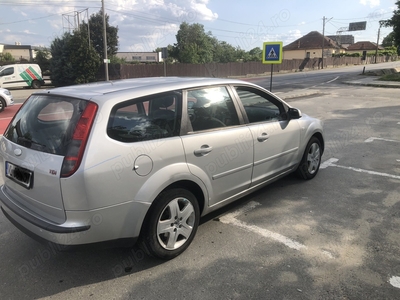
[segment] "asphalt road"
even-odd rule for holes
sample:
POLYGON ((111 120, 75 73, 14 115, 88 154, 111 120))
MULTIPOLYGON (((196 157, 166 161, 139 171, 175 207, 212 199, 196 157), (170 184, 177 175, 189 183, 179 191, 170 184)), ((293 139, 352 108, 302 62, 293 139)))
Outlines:
MULTIPOLYGON (((378 64, 360 65, 337 68, 326 68, 322 70, 310 70, 302 72, 288 73, 274 73, 272 77, 272 92, 290 92, 288 91, 316 88, 322 88, 327 84, 331 84, 338 83, 349 78, 352 78, 362 73, 365 66, 365 72, 377 69, 400 67, 400 61, 395 62, 391 62, 378 64)), ((266 88, 269 90, 271 85, 270 75, 263 77, 247 78, 246 80, 250 81, 266 88)))
MULTIPOLYGON (((49 245, 42 245, 32 240, 17 229, 0 213, 0 299, 400 299, 400 102, 397 89, 341 85, 339 79, 329 82, 329 76, 346 76, 345 73, 333 74, 321 79, 321 85, 314 86, 318 76, 309 82, 300 82, 302 88, 318 89, 320 93, 310 98, 295 98, 287 101, 304 113, 324 119, 326 149, 319 175, 311 181, 302 181, 291 175, 203 219, 192 245, 181 256, 167 262, 148 257, 140 249, 92 249, 78 252, 58 252, 49 245)), ((284 93, 286 86, 276 91, 284 93)), ((284 83, 294 78, 283 80, 284 83)))

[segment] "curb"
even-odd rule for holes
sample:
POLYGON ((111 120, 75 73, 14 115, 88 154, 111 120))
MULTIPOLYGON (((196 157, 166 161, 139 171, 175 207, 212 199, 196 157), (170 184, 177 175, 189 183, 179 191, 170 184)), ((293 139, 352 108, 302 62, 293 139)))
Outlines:
POLYGON ((387 83, 383 81, 368 82, 350 81, 344 81, 343 84, 352 85, 364 86, 375 87, 394 88, 400 88, 400 82, 398 83, 387 83))
POLYGON ((310 96, 320 94, 320 91, 318 90, 306 90, 308 91, 300 92, 298 91, 294 92, 280 93, 276 93, 277 96, 282 99, 285 100, 310 96))

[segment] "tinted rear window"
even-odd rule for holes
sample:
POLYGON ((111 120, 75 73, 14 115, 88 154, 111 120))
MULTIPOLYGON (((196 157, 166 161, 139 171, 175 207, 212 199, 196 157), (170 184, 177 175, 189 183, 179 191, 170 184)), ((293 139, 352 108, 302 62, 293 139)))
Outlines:
POLYGON ((84 100, 50 95, 32 95, 15 116, 4 135, 9 140, 22 146, 32 149, 44 152, 60 155, 65 155, 68 146, 71 140, 75 127, 81 116, 88 102, 84 100))

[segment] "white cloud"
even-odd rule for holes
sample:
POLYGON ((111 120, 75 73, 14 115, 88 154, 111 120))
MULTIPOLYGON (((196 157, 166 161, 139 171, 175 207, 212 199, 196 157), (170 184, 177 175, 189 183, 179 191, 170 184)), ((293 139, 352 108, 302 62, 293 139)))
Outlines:
POLYGON ((380 5, 380 0, 360 0, 360 4, 364 5, 368 5, 372 8, 380 5))
MULTIPOLYGON (((158 47, 164 47, 175 42, 175 36, 181 23, 185 21, 189 23, 203 23, 203 21, 213 21, 218 18, 218 14, 209 8, 209 0, 107 0, 105 3, 106 13, 110 16, 109 21, 112 26, 118 26, 119 30, 119 47, 120 51, 130 51, 130 49, 143 49, 143 51, 152 51, 158 47)), ((64 31, 74 27, 76 12, 82 11, 82 3, 77 0, 53 0, 47 4, 27 6, 29 5, 23 5, 23 13, 21 10, 21 5, 12 9, 16 14, 23 15, 23 19, 45 18, 41 19, 30 20, 36 22, 34 29, 29 23, 22 23, 18 24, 21 33, 25 30, 34 30, 38 32, 40 26, 47 28, 48 40, 49 45, 55 36, 60 36, 64 31)), ((89 15, 99 12, 101 1, 99 0, 95 6, 99 7, 89 9, 89 15)), ((80 16, 80 20, 87 20, 84 12, 80 16)), ((27 2, 22 0, 13 0, 22 4, 27 2)), ((27 32, 24 39, 31 40, 27 32)))

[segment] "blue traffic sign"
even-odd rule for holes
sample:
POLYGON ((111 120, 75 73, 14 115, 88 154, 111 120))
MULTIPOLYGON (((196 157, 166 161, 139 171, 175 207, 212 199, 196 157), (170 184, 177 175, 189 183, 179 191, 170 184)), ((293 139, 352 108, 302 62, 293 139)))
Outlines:
POLYGON ((263 53, 262 62, 265 64, 278 64, 282 63, 282 42, 264 42, 263 45, 263 53))

